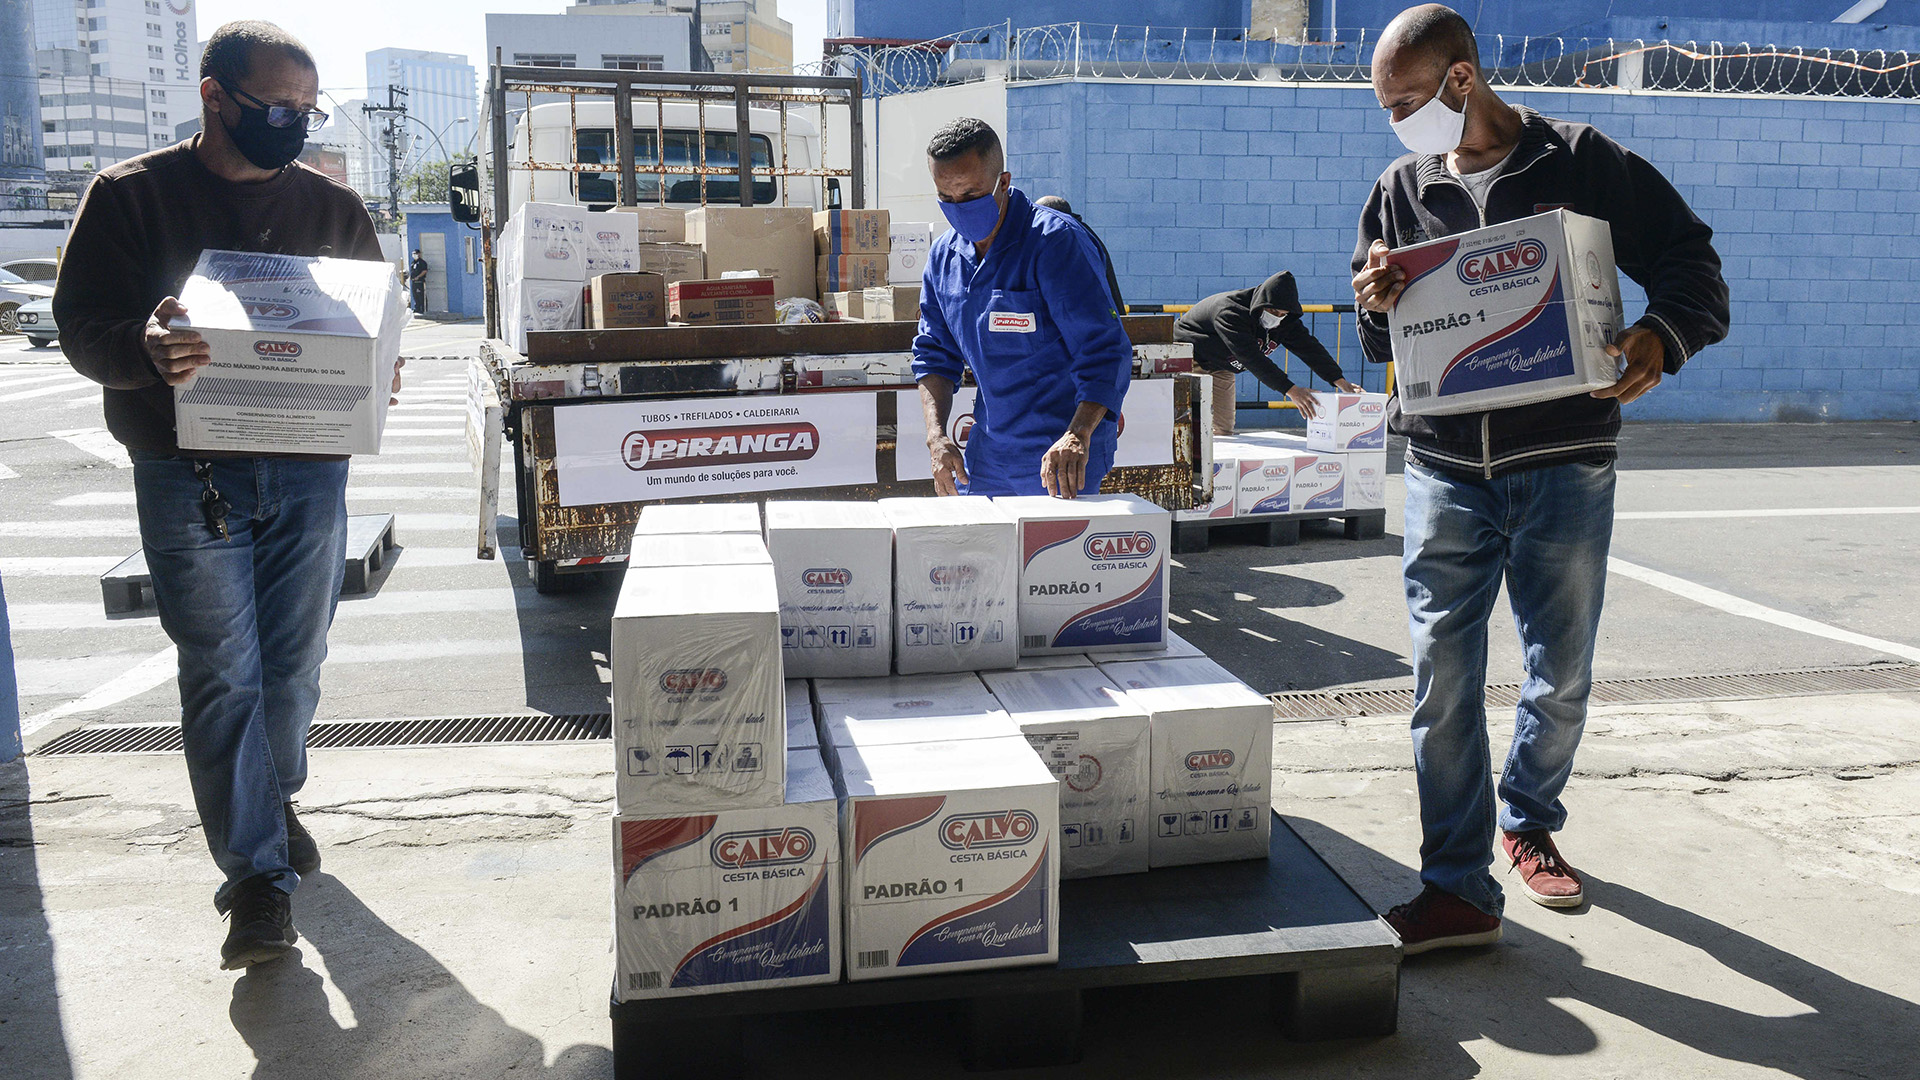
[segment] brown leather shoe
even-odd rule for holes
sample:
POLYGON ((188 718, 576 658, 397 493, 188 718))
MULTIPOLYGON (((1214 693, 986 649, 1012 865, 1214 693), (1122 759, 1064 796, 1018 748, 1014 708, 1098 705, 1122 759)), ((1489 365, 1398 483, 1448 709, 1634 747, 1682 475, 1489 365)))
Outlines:
POLYGON ((1391 909, 1384 919, 1402 940, 1404 955, 1411 956, 1439 948, 1489 945, 1499 942, 1502 932, 1501 919, 1485 913, 1466 901, 1429 884, 1414 900, 1391 909))
POLYGON ((1552 908, 1570 908, 1579 906, 1584 900, 1584 880, 1560 855, 1549 831, 1538 829, 1518 833, 1503 830, 1502 848, 1510 860, 1511 867, 1519 872, 1523 890, 1535 903, 1552 908))

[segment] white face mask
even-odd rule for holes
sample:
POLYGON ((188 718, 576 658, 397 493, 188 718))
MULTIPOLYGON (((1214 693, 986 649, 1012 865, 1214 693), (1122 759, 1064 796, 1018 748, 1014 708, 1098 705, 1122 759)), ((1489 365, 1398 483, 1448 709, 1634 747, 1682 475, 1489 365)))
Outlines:
POLYGON ((1273 329, 1278 327, 1282 321, 1281 317, 1269 310, 1263 309, 1260 313, 1260 324, 1265 329, 1273 329))
MULTIPOLYGON (((1462 140, 1465 121, 1463 100, 1461 111, 1457 111, 1445 105, 1439 90, 1427 103, 1404 119, 1390 122, 1394 132, 1411 152, 1426 154, 1446 154, 1457 148, 1462 140)), ((1446 76, 1444 74, 1440 90, 1444 90, 1446 76)))

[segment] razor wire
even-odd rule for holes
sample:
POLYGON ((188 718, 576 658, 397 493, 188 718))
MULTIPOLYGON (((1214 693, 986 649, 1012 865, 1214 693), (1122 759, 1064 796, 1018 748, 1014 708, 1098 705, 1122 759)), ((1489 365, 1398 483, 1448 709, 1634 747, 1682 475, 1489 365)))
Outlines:
MULTIPOLYGON (((1279 40, 1246 30, 1067 23, 1022 28, 1004 24, 973 28, 915 44, 872 46, 844 42, 818 65, 822 74, 860 74, 868 95, 882 97, 996 77, 1017 81, 1082 78, 1135 80, 1315 83, 1367 83, 1379 31, 1363 30, 1328 41, 1279 40)), ((1478 37, 1485 76, 1494 87, 1603 89, 1895 99, 1920 98, 1920 53, 1898 50, 1787 46, 1772 44, 1489 34, 1478 37)))

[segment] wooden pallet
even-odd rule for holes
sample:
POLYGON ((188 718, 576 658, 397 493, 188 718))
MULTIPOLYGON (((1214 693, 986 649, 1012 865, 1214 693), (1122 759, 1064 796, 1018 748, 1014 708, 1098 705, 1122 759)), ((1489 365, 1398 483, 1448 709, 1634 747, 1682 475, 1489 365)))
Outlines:
POLYGON ((1060 888, 1060 959, 1057 965, 611 1003, 615 1076, 621 1080, 744 1076, 748 1026, 760 1015, 917 1002, 961 1002, 963 1059, 972 1070, 1070 1064, 1080 1057, 1083 991, 1105 987, 1261 976, 1269 978, 1276 1020, 1286 1037, 1303 1041, 1391 1034, 1396 1029, 1400 950, 1398 939, 1354 891, 1275 814, 1270 860, 1169 868, 1143 874, 1065 881, 1060 888))
MULTIPOLYGON (((394 514, 349 516, 342 594, 362 594, 368 591, 373 575, 383 567, 387 553, 395 547, 394 514)), ((101 576, 100 585, 104 609, 107 614, 120 614, 141 610, 151 592, 151 578, 142 548, 101 576)))
POLYGON ((1290 546, 1299 543, 1301 523, 1339 519, 1343 521, 1345 537, 1350 540, 1380 539, 1385 533, 1385 509, 1347 511, 1336 513, 1272 514, 1216 519, 1181 520, 1174 523, 1173 551, 1176 555, 1209 551, 1213 532, 1227 529, 1230 536, 1238 536, 1262 546, 1290 546))

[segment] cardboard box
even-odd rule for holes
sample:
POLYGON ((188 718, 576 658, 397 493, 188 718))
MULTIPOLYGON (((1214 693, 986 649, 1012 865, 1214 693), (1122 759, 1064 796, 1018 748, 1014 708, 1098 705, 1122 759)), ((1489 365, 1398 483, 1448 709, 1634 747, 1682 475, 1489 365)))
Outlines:
POLYGON ((982 677, 1023 735, 1059 781, 1061 876, 1067 878, 1143 872, 1149 869, 1147 818, 1152 802, 1150 784, 1151 745, 1149 717, 1096 667, 1070 667, 1047 670, 985 673, 982 677))
POLYGON ((1503 408, 1574 395, 1614 384, 1621 364, 1603 350, 1623 329, 1623 312, 1609 224, 1561 209, 1395 250, 1386 261, 1407 271, 1407 286, 1388 317, 1400 407, 1408 415, 1441 415, 1503 408))
POLYGON ((582 282, 587 279, 585 226, 588 211, 578 204, 523 203, 504 226, 497 241, 498 257, 503 283, 510 278, 582 282))
POLYGON ((1171 527, 1171 513, 1133 494, 1112 494, 1066 500, 1043 496, 998 497, 993 502, 1016 523, 1021 560, 1017 611, 1021 654, 1097 651, 1162 644, 1167 627, 1168 590, 1166 569, 1171 527))
POLYGON ((878 501, 895 530, 895 670, 903 674, 986 670, 1012 667, 1019 655, 1016 598, 1018 566, 1014 523, 986 497, 960 496, 943 498, 893 498, 878 501))
POLYGON ((1133 703, 1150 714, 1152 729, 1152 806, 1150 852, 1152 867, 1268 857, 1270 840, 1273 705, 1209 659, 1190 658, 1102 664, 1101 670, 1127 692, 1133 703))
POLYGON ((842 874, 836 794, 817 750, 799 750, 788 754, 784 800, 776 806, 664 816, 621 815, 614 818, 616 882, 616 1001, 838 982, 841 968, 842 874))
POLYGON ((527 349, 527 335, 533 331, 578 329, 584 325, 581 283, 527 278, 511 280, 501 293, 502 321, 514 350, 524 355, 527 349))
POLYGON ((892 527, 883 513, 872 502, 768 501, 765 511, 766 544, 774 563, 779 588, 784 665, 789 676, 837 678, 886 675, 891 669, 893 608, 892 527))
POLYGON ((894 284, 912 284, 917 286, 922 283, 929 253, 924 250, 896 250, 888 255, 888 282, 894 284))
POLYGON ((1020 733, 978 676, 971 672, 862 679, 823 679, 815 681, 821 737, 830 765, 837 767, 843 748, 1017 737, 1020 733))
POLYGON ((784 688, 780 661, 778 595, 770 565, 726 565, 720 566, 628 567, 612 617, 611 644, 613 731, 617 751, 616 800, 621 813, 640 814, 778 806, 783 798, 785 761, 784 688))
POLYGON ((654 243, 642 242, 638 249, 638 270, 659 273, 669 285, 686 280, 701 280, 706 278, 704 252, 696 245, 677 243, 654 243))
POLYGON ((835 209, 815 212, 813 216, 815 255, 887 254, 891 249, 890 236, 890 212, 885 209, 835 209))
POLYGON ((842 797, 842 847, 846 881, 847 970, 850 981, 1055 962, 1058 958, 1058 783, 1024 739, 1016 737, 850 748, 843 753, 835 784, 842 797))
POLYGON ((588 213, 583 234, 585 241, 585 273, 588 278, 608 273, 631 273, 639 270, 639 218, 628 214, 588 213))
POLYGON ((932 238, 931 225, 927 222, 903 222, 890 220, 888 228, 889 251, 895 253, 906 251, 924 254, 930 251, 932 238))
POLYGON ((865 316, 864 299, 865 291, 830 291, 822 294, 822 304, 828 315, 829 321, 864 320, 865 316))
POLYGON ((1346 453, 1344 481, 1345 499, 1344 508, 1350 510, 1382 509, 1385 505, 1385 480, 1387 473, 1386 450, 1346 453))
POLYGON ((1255 444, 1215 439, 1215 455, 1231 456, 1235 467, 1235 517, 1292 512, 1292 486, 1295 451, 1255 444))
POLYGON ((668 503, 650 504, 644 507, 635 528, 635 537, 668 534, 714 535, 731 533, 748 535, 758 542, 764 537, 759 503, 668 503))
POLYGON ((813 212, 803 207, 741 207, 707 206, 689 210, 686 216, 687 241, 703 248, 709 279, 730 271, 754 271, 775 281, 775 299, 794 297, 819 298, 814 282, 813 212))
POLYGON ((1200 520, 1226 520, 1235 516, 1238 487, 1239 463, 1233 458, 1223 456, 1220 444, 1216 442, 1214 459, 1211 466, 1212 482, 1212 496, 1207 506, 1175 511, 1174 516, 1175 521, 1200 520))
POLYGON ((915 321, 919 320, 920 290, 918 285, 895 285, 865 289, 864 294, 864 317, 870 321, 915 321))
POLYGON ((787 731, 786 739, 789 754, 801 749, 810 749, 817 752, 820 746, 810 684, 806 679, 787 679, 785 683, 785 711, 787 731))
POLYGON ((1132 660, 1161 659, 1205 658, 1205 653, 1176 632, 1169 630, 1164 647, 1130 650, 1116 650, 1100 654, 1093 659, 1096 664, 1124 663, 1132 660))
POLYGON ((862 290, 887 284, 889 271, 888 256, 881 254, 820 256, 816 263, 815 287, 820 292, 862 290))
POLYGON ((628 567, 666 566, 773 565, 766 546, 757 536, 745 533, 705 534, 648 534, 636 532, 630 544, 628 567))
POLYGON ((588 328, 662 327, 666 325, 666 281, 662 275, 648 271, 597 275, 589 284, 588 328))
POLYGON ((1050 670, 1061 668, 1094 666, 1095 661, 1085 654, 1075 653, 1036 655, 1022 656, 1011 670, 1020 671, 1050 670))
POLYGON ((1387 395, 1366 393, 1356 394, 1323 392, 1317 394, 1319 412, 1307 421, 1305 445, 1309 450, 1346 453, 1351 451, 1384 450, 1386 446, 1386 413, 1387 395))
POLYGON ((1290 498, 1294 512, 1328 511, 1336 512, 1346 508, 1346 497, 1344 485, 1346 455, 1327 453, 1298 453, 1294 455, 1290 498))
POLYGON ((178 323, 191 326, 207 340, 211 362, 174 389, 176 432, 181 448, 252 453, 369 454, 379 451, 403 329, 409 319, 399 282, 388 262, 312 258, 204 250, 179 297, 191 314, 178 323))
POLYGON ((686 242, 686 210, 677 207, 653 205, 649 206, 615 206, 612 211, 636 217, 638 242, 644 244, 682 244, 686 242))
POLYGON ((775 283, 767 278, 738 278, 734 279, 674 282, 667 286, 669 317, 675 322, 693 325, 741 325, 776 322, 775 283))

